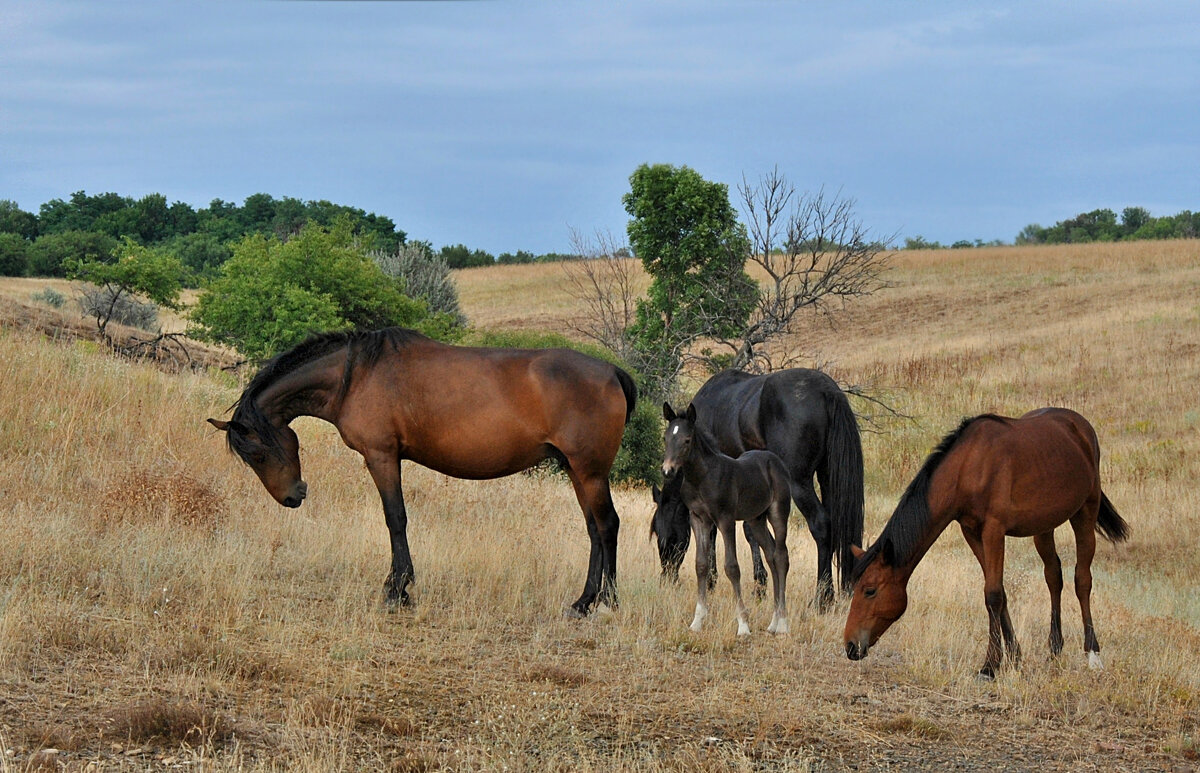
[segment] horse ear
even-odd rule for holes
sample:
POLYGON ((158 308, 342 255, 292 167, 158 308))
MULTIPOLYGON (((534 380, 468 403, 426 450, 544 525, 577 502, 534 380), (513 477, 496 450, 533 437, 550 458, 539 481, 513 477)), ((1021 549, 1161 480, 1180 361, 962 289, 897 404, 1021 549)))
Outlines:
POLYGON ((223 432, 227 432, 229 428, 229 422, 224 421, 210 418, 206 421, 217 429, 223 432))
POLYGON ((652 497, 654 502, 658 504, 661 500, 662 493, 656 484, 652 484, 652 497))
POLYGON ((892 541, 889 539, 883 542, 881 546, 881 554, 884 564, 888 566, 896 566, 896 561, 895 550, 892 541))
POLYGON ((851 544, 850 547, 851 552, 855 559, 861 559, 865 555, 865 551, 857 545, 851 544))
POLYGON ((693 424, 696 420, 697 413, 695 408, 694 403, 689 403, 686 413, 686 419, 693 424))
POLYGON ((667 421, 671 421, 677 418, 677 415, 668 402, 664 401, 663 406, 663 416, 667 421))

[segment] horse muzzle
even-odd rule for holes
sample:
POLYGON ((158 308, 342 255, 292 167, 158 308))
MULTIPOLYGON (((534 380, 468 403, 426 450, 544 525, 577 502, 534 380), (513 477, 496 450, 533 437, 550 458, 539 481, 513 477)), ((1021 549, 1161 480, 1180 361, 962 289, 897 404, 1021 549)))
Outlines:
POLYGON ((282 505, 289 508, 298 508, 303 502, 307 494, 307 486, 305 482, 299 481, 292 489, 288 496, 281 501, 282 505))
POLYGON ((869 644, 860 642, 856 640, 846 640, 845 645, 846 653, 848 658, 853 661, 861 660, 867 656, 869 648, 869 644))

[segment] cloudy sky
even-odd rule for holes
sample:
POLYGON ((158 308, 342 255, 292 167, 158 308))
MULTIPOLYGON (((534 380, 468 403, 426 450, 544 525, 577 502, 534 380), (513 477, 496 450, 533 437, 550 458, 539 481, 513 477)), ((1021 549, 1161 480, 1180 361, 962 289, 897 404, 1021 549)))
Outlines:
POLYGON ((857 200, 857 213, 874 233, 953 241, 961 238, 1010 241, 1028 223, 1048 224, 1097 207, 1145 206, 1157 215, 1200 209, 1200 5, 1190 0, 1122 2, 754 2, 332 2, 273 0, 218 2, 0 0, 0 196, 29 209, 77 190, 139 196, 154 192, 201 207, 216 198, 239 202, 255 192, 348 204, 389 216, 414 238, 499 251, 567 251, 570 229, 625 231, 622 197, 635 166, 646 161, 691 166, 708 179, 733 185, 777 166, 800 190, 823 188, 857 200))

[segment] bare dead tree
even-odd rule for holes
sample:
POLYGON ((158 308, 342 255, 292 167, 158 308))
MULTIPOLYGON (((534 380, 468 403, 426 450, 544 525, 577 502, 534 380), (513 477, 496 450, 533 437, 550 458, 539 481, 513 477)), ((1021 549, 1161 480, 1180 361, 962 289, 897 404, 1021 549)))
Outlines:
POLYGON ((564 261, 562 265, 568 281, 568 292, 585 305, 586 313, 582 319, 571 320, 568 324, 572 330, 605 347, 627 361, 632 355, 632 346, 626 332, 635 321, 637 296, 635 278, 638 273, 636 261, 630 257, 628 248, 607 231, 597 231, 589 238, 572 228, 570 239, 573 251, 581 259, 572 261, 564 261))
MULTIPOLYGON (((750 244, 746 262, 760 270, 758 299, 746 323, 736 336, 712 337, 713 343, 725 352, 713 355, 711 348, 700 355, 712 364, 760 372, 794 365, 804 353, 791 351, 774 360, 766 345, 799 331, 803 312, 831 316, 842 310, 848 301, 872 294, 887 285, 882 276, 892 257, 888 246, 893 238, 873 239, 854 211, 855 201, 839 196, 828 197, 824 190, 799 195, 777 168, 752 184, 744 178, 739 187, 750 244)), ((708 329, 719 330, 721 325, 713 324, 708 329)))

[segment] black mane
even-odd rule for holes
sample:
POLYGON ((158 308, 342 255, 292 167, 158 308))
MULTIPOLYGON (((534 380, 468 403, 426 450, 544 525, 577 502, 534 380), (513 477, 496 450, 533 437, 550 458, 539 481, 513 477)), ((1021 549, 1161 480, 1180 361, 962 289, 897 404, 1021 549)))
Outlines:
MULTIPOLYGON (((389 346, 398 350, 416 340, 425 339, 423 335, 411 329, 393 327, 374 331, 345 331, 314 334, 296 346, 279 354, 262 365, 232 407, 233 412, 232 421, 253 432, 269 447, 278 446, 276 431, 268 418, 257 406, 256 399, 262 392, 275 382, 314 360, 344 348, 349 350, 339 395, 339 400, 348 390, 353 373, 359 365, 369 367, 376 363, 389 346)), ((243 432, 233 431, 226 433, 229 448, 244 459, 246 446, 243 432)))
POLYGON ((918 543, 928 530, 931 516, 928 500, 929 488, 932 475, 969 426, 980 420, 991 420, 1004 421, 1003 417, 992 414, 982 414, 962 421, 957 429, 945 436, 926 459, 920 470, 906 489, 892 515, 878 538, 855 563, 851 583, 856 582, 866 568, 876 557, 886 544, 890 543, 892 552, 892 566, 902 566, 909 561, 918 543))

